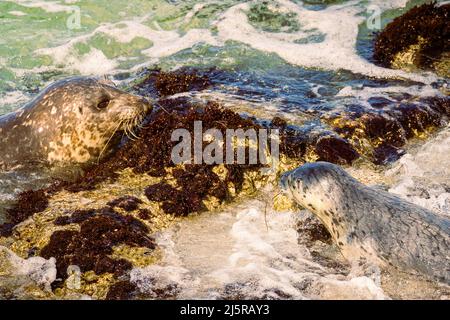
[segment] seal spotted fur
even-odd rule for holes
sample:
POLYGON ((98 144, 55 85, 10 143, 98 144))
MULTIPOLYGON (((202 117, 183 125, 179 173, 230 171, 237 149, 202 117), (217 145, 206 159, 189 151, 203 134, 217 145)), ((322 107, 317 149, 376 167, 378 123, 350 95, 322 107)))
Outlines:
POLYGON ((31 163, 48 163, 53 165, 88 164, 107 154, 108 148, 114 145, 112 137, 118 137, 117 132, 124 131, 132 135, 132 131, 143 119, 146 113, 152 110, 149 102, 142 98, 122 91, 104 81, 91 78, 78 77, 61 80, 51 85, 23 107, 14 112, 0 117, 0 164, 4 166, 31 163))
POLYGON ((318 162, 306 164, 283 175, 280 182, 281 188, 299 204, 313 212, 322 222, 330 233, 334 241, 348 260, 355 261, 362 260, 374 262, 382 266, 388 264, 403 270, 421 274, 449 284, 450 280, 450 219, 436 214, 426 209, 408 202, 392 194, 363 185, 338 166, 327 162, 318 162))

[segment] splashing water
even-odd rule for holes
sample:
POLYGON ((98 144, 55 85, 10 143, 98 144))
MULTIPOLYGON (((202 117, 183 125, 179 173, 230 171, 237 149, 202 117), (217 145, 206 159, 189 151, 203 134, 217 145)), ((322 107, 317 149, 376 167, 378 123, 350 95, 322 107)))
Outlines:
POLYGON ((297 216, 291 212, 268 212, 268 219, 270 227, 267 231, 264 221, 264 203, 254 199, 220 214, 204 215, 185 222, 160 237, 160 245, 164 248, 165 258, 162 264, 132 271, 132 281, 138 284, 141 290, 152 297, 158 289, 170 287, 177 298, 194 298, 215 299, 219 298, 256 299, 275 299, 346 298, 381 299, 386 297, 382 290, 368 277, 357 277, 347 280, 339 268, 334 270, 323 266, 313 261, 307 249, 298 244, 298 235, 295 229, 297 216))

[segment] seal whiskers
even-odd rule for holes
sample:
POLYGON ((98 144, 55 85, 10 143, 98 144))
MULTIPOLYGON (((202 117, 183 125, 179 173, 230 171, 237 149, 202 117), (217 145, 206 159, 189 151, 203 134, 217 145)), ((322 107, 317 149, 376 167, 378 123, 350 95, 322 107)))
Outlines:
POLYGON ((128 137, 132 140, 137 140, 141 138, 134 132, 133 128, 136 127, 136 120, 128 120, 125 126, 125 132, 126 132, 128 137))
POLYGON ((103 148, 100 153, 97 160, 97 164, 99 164, 102 156, 104 152, 107 148, 110 142, 113 138, 117 132, 120 127, 121 127, 123 120, 122 120, 117 126, 115 130, 113 132, 103 148))

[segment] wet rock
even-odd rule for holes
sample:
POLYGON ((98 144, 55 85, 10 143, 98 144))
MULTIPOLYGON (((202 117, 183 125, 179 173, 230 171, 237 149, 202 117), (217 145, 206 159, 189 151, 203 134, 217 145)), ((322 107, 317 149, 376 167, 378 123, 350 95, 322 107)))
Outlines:
POLYGON ((315 146, 315 151, 319 157, 318 161, 325 161, 337 164, 346 165, 350 164, 359 157, 359 154, 352 146, 348 141, 342 138, 335 136, 323 136, 318 139, 315 146))
POLYGON ((404 131, 401 124, 396 120, 385 115, 381 114, 367 113, 362 116, 359 120, 365 130, 367 137, 377 144, 386 144, 394 146, 399 147, 405 144, 406 142, 405 132, 404 131), (377 139, 380 141, 373 141, 377 139))
MULTIPOLYGON (((125 273, 125 271, 132 269, 132 263, 124 259, 113 259, 107 256, 99 256, 96 260, 94 265, 92 269, 98 275, 106 273, 112 273, 117 276, 119 276, 125 273)), ((88 260, 84 260, 81 264, 88 265, 91 263, 90 259, 88 260)))
POLYGON ((152 201, 162 202, 162 208, 164 212, 168 214, 172 214, 178 216, 185 216, 189 214, 189 213, 203 211, 205 208, 201 200, 200 196, 193 191, 189 190, 184 192, 180 190, 178 190, 167 184, 161 183, 159 184, 153 185, 146 188, 145 193, 148 199, 152 201))
POLYGON ((138 217, 143 220, 149 220, 152 216, 152 212, 151 214, 150 210, 146 209, 139 209, 138 213, 138 217))
POLYGON ((302 159, 306 152, 307 148, 309 144, 309 138, 300 132, 296 132, 292 130, 287 130, 289 131, 281 132, 280 137, 280 152, 293 159, 302 159))
POLYGON ((179 93, 191 91, 199 91, 208 88, 211 84, 208 76, 206 75, 208 72, 203 73, 199 70, 193 68, 183 67, 174 71, 165 72, 160 70, 161 69, 146 70, 140 83, 135 86, 135 89, 146 95, 150 92, 155 92, 159 97, 173 95, 179 93))
POLYGON ((400 148, 405 145, 407 140, 417 136, 421 136, 435 129, 443 126, 448 120, 448 113, 450 110, 450 99, 443 97, 425 97, 416 101, 397 103, 377 112, 375 111, 369 112, 362 110, 356 106, 350 110, 343 114, 333 114, 323 118, 333 129, 337 133, 343 138, 349 141, 359 153, 366 156, 376 164, 385 164, 389 162, 397 160, 404 152, 400 148))
POLYGON ((48 198, 49 196, 47 192, 41 189, 35 191, 31 190, 25 191, 19 194, 15 203, 14 206, 6 211, 8 222, 4 224, 0 225, 0 236, 6 237, 11 236, 15 225, 16 225, 24 221, 36 213, 45 210, 48 206, 48 198))
POLYGON ((388 112, 392 117, 396 118, 402 126, 405 131, 406 138, 410 139, 418 133, 426 132, 430 127, 439 127, 441 124, 441 116, 436 112, 432 109, 424 105, 411 103, 402 103, 394 110, 388 112))
POLYGON ((243 181, 243 176, 236 177, 233 173, 238 171, 237 167, 234 171, 230 166, 226 166, 228 175, 227 174, 222 181, 217 174, 213 171, 214 167, 205 165, 187 165, 184 170, 178 169, 173 171, 173 175, 177 181, 177 185, 181 186, 181 188, 185 190, 192 189, 189 191, 195 193, 202 197, 209 195, 213 196, 223 201, 227 199, 228 193, 227 184, 230 182, 239 188, 242 181, 240 179, 241 177, 243 181))
MULTIPOLYGON (((425 97, 418 100, 419 103, 427 106, 439 114, 448 117, 450 117, 450 97, 425 97)), ((449 119, 444 119, 447 120, 449 119)))
POLYGON ((137 289, 136 285, 127 280, 123 280, 117 282, 110 287, 106 297, 106 300, 130 300, 134 298, 136 294, 137 289))
POLYGON ((392 105, 393 101, 390 100, 384 97, 370 97, 368 100, 369 103, 373 108, 378 109, 382 109, 388 106, 392 105))
POLYGON ((15 225, 14 223, 5 223, 0 225, 0 237, 8 237, 12 235, 13 234, 13 230, 15 225))
POLYGON ((154 201, 159 202, 169 200, 175 196, 179 191, 177 190, 173 187, 166 183, 160 183, 149 186, 145 190, 145 194, 150 201, 154 201))
POLYGON ((405 92, 390 92, 389 95, 390 98, 395 100, 395 101, 399 102, 411 100, 414 97, 410 94, 405 92))
POLYGON ((450 27, 448 22, 450 18, 450 4, 447 4, 439 6, 435 3, 428 3, 413 8, 387 25, 385 29, 378 35, 375 41, 374 58, 380 64, 386 67, 390 67, 398 54, 408 51, 413 46, 417 46, 414 50, 413 62, 417 67, 426 68, 431 67, 434 62, 441 57, 443 53, 448 52, 450 48, 450 27))
POLYGON ((80 225, 80 231, 70 230, 66 230, 56 231, 51 235, 49 243, 39 252, 41 256, 48 259, 52 257, 56 258, 56 262, 58 278, 65 280, 67 277, 67 268, 71 265, 75 265, 79 267, 82 272, 93 271, 97 274, 110 273, 118 276, 131 269, 132 265, 130 262, 124 259, 114 259, 109 256, 113 253, 113 247, 120 244, 124 244, 134 247, 145 247, 151 249, 155 248, 154 240, 147 235, 148 231, 147 227, 138 220, 130 216, 122 216, 109 207, 102 210, 96 210, 94 216, 91 216, 91 211, 76 212, 76 217, 70 216, 71 221, 83 220, 78 222, 80 225), (78 218, 83 216, 84 220, 78 218))
POLYGON ((271 127, 275 128, 284 129, 286 128, 287 124, 286 120, 283 119, 279 117, 274 117, 271 122, 271 127))
POLYGON ((44 190, 39 190, 33 191, 29 190, 31 191, 26 191, 19 194, 16 204, 13 208, 7 210, 7 214, 10 221, 16 224, 26 220, 26 219, 34 214, 34 213, 42 211, 46 209, 48 205, 48 196, 44 190))
POLYGON ((308 135, 301 131, 292 128, 288 128, 287 121, 279 117, 274 117, 271 122, 270 128, 274 128, 279 130, 280 138, 280 152, 290 158, 295 159, 302 159, 306 151, 309 143, 309 139, 308 135))
POLYGON ((397 161, 401 157, 405 154, 405 150, 397 148, 393 146, 387 145, 382 145, 374 149, 373 158, 373 163, 379 165, 383 165, 397 161))
MULTIPOLYGON (((114 180, 115 176, 108 177, 108 174, 131 167, 135 173, 154 175, 156 171, 165 176, 167 168, 175 167, 170 156, 175 143, 170 139, 174 129, 183 128, 193 132, 194 121, 202 121, 203 129, 216 128, 223 131, 225 137, 225 129, 234 129, 241 128, 245 130, 251 128, 257 129, 261 128, 251 120, 245 119, 232 111, 221 108, 218 104, 209 103, 204 107, 192 105, 178 110, 179 106, 166 105, 164 109, 157 111, 150 117, 148 127, 141 132, 142 139, 130 142, 117 152, 115 156, 111 158, 100 166, 94 168, 86 173, 88 185, 86 185, 84 176, 76 183, 77 189, 92 188, 93 181, 99 182, 105 179, 114 180)), ((245 170, 257 170, 261 165, 229 165, 228 170, 228 176, 222 181, 213 171, 215 166, 211 165, 186 165, 183 170, 177 169, 173 173, 177 183, 177 188, 162 184, 146 188, 146 195, 151 201, 162 202, 162 208, 166 213, 184 215, 204 209, 202 201, 211 196, 215 197, 222 201, 226 200, 228 196, 228 183, 233 183, 238 190, 243 183, 245 170)))
POLYGON ((373 112, 355 112, 347 115, 337 116, 331 122, 333 129, 343 137, 350 140, 361 139, 368 139, 372 145, 376 147, 382 144, 387 144, 399 147, 405 144, 406 140, 406 136, 403 128, 400 122, 394 117, 384 112, 377 113, 373 112))
POLYGON ((62 226, 74 223, 80 223, 92 217, 96 214, 96 210, 76 210, 69 216, 61 216, 56 218, 54 222, 55 226, 56 225, 62 226))
POLYGON ((114 200, 107 203, 107 205, 113 207, 117 207, 129 212, 136 210, 140 207, 138 206, 143 203, 142 200, 132 196, 125 196, 114 200))
POLYGON ((320 223, 317 219, 308 217, 304 220, 299 221, 297 224, 297 232, 301 235, 299 238, 299 243, 301 244, 310 245, 315 242, 318 241, 328 244, 332 244, 332 239, 330 234, 322 223, 320 223))

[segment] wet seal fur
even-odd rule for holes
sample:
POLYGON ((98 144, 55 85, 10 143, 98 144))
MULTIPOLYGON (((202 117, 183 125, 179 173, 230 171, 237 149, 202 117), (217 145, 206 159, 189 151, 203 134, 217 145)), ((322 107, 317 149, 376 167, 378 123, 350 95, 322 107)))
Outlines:
POLYGON ((38 163, 47 163, 53 165, 87 164, 92 163, 107 154, 119 137, 118 132, 124 131, 132 137, 134 128, 140 124, 147 113, 151 111, 151 107, 148 101, 141 97, 127 93, 116 88, 112 82, 84 77, 75 77, 66 79, 56 82, 45 89, 36 97, 23 107, 14 112, 0 116, 0 148, 1 152, 0 161, 0 166, 5 167, 21 164, 38 163))
POLYGON ((382 266, 391 265, 405 271, 421 274, 445 283, 450 284, 450 219, 436 214, 426 209, 408 202, 390 193, 365 186, 352 177, 339 166, 325 162, 315 162, 306 164, 281 176, 280 187, 300 205, 308 209, 318 217, 330 233, 334 241, 339 247, 345 258, 351 261, 369 261, 382 266))

